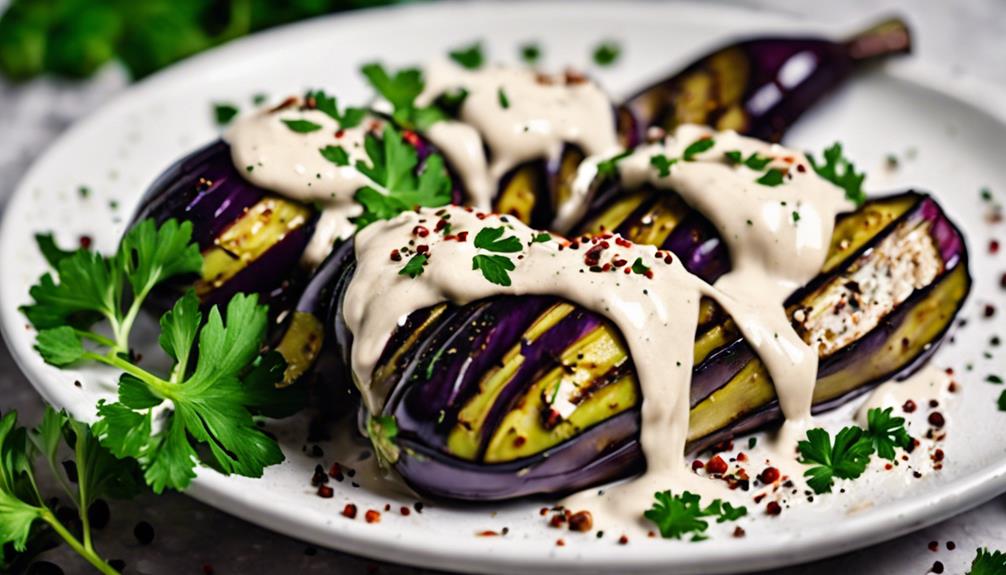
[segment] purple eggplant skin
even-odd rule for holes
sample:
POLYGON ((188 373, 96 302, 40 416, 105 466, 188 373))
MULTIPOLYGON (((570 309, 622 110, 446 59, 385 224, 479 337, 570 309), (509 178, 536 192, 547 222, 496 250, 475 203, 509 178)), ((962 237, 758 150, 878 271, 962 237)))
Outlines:
POLYGON ((908 53, 911 49, 911 36, 907 25, 901 19, 891 19, 880 23, 845 41, 836 42, 816 37, 763 37, 729 44, 699 59, 680 72, 646 88, 626 100, 620 108, 620 132, 625 142, 644 140, 649 129, 655 127, 669 132, 682 123, 708 124, 719 129, 730 129, 768 141, 778 142, 787 129, 807 110, 849 78, 856 69, 889 56, 908 53))
MULTIPOLYGON (((457 411, 479 382, 460 376, 473 361, 484 362, 478 355, 484 348, 493 359, 518 340, 508 335, 529 322, 521 311, 526 298, 498 298, 462 306, 443 305, 439 311, 419 311, 393 336, 381 365, 391 359, 406 335, 419 338, 388 370, 392 391, 381 414, 397 417, 400 455, 394 467, 419 494, 437 499, 489 501, 536 495, 558 495, 638 473, 645 465, 638 442, 639 422, 638 408, 623 411, 582 430, 579 434, 530 456, 495 464, 455 457, 445 449, 444 434, 456 420, 457 411), (467 349, 479 352, 457 353, 456 341, 478 342, 467 349), (498 328, 489 315, 502 317, 498 328), (454 386, 439 380, 445 376, 454 386)), ((941 342, 970 290, 966 248, 962 235, 930 197, 911 193, 892 198, 910 202, 912 207, 881 228, 869 241, 843 256, 843 262, 853 262, 872 251, 879 240, 904 223, 924 221, 944 266, 942 272, 856 341, 821 359, 818 386, 833 384, 814 406, 815 413, 834 408, 885 379, 905 377, 925 362, 941 342), (892 347, 907 331, 923 328, 936 331, 901 351, 892 347), (863 371, 865 366, 877 364, 885 371, 863 371)), ((731 384, 746 385, 735 376, 755 357, 751 350, 738 336, 697 364, 693 379, 692 406, 700 405, 707 397, 731 384)), ((723 427, 691 440, 688 449, 694 451, 779 420, 780 414, 776 400, 745 410, 723 427)), ((556 360, 527 360, 529 373, 513 378, 514 392, 504 403, 519 401, 528 384, 555 365, 556 360)), ((551 328, 560 339, 575 340, 578 326, 597 320, 585 313, 566 325, 551 328)), ((791 296, 787 307, 796 306, 822 282, 814 282, 791 296)), ((352 264, 344 266, 342 287, 352 275, 352 264)), ((351 345, 351 339, 342 338, 342 345, 351 345)), ((544 346, 547 333, 538 337, 544 346)))
MULTIPOLYGON (((215 240, 257 203, 270 196, 269 192, 250 183, 234 168, 228 143, 218 140, 186 156, 165 170, 149 187, 132 219, 131 226, 145 219, 152 219, 159 224, 171 218, 191 221, 193 225, 193 239, 203 252, 215 246, 215 240)), ((236 293, 259 293, 272 308, 281 308, 294 299, 308 276, 299 264, 300 256, 310 240, 317 219, 315 214, 303 225, 289 232, 271 248, 220 286, 203 295, 202 300, 206 306, 226 303, 236 293)), ((167 309, 182 291, 189 288, 198 277, 180 279, 152 293, 150 303, 155 310, 167 309)))

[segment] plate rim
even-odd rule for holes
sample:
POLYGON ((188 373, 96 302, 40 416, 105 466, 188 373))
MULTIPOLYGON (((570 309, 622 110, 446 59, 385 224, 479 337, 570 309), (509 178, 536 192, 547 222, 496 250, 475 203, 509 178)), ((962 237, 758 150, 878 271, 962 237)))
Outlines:
MULTIPOLYGON (((638 554, 613 553, 603 558, 591 557, 590 571, 664 572, 670 568, 708 573, 736 571, 740 562, 744 571, 778 567, 826 557, 886 541, 966 511, 1006 491, 1006 456, 1001 461, 941 486, 938 492, 921 500, 905 499, 883 507, 886 517, 868 512, 845 519, 840 528, 812 530, 780 556, 786 541, 773 545, 738 540, 727 557, 697 549, 684 558, 638 554)), ((260 505, 248 491, 234 488, 235 479, 201 467, 197 476, 185 493, 204 503, 267 529, 318 545, 376 559, 407 558, 410 565, 445 569, 496 572, 517 569, 530 572, 583 569, 583 558, 575 554, 528 553, 491 553, 492 544, 471 542, 453 547, 451 554, 443 554, 428 534, 408 538, 374 537, 374 531, 350 521, 336 538, 313 520, 305 522, 303 510, 260 505)), ((262 50, 302 34, 314 34, 329 27, 377 21, 384 17, 405 18, 417 12, 443 12, 504 10, 504 3, 452 2, 383 7, 321 17, 260 32, 187 59, 126 88, 63 133, 36 158, 9 195, 0 224, 0 246, 16 240, 10 223, 30 192, 28 184, 44 166, 77 136, 116 113, 117 109, 162 85, 213 66, 249 49, 262 50)), ((964 103, 995 118, 1006 127, 1006 111, 987 102, 1006 101, 1006 88, 970 76, 952 74, 941 68, 917 60, 885 67, 882 73, 964 103)), ((639 0, 619 2, 611 1, 576 4, 579 11, 615 14, 635 7, 652 11, 683 9, 717 17, 754 19, 750 27, 778 26, 796 31, 828 27, 822 23, 778 11, 759 11, 752 6, 710 5, 693 2, 675 2, 665 5, 639 0)), ((54 403, 46 371, 19 353, 15 344, 24 322, 3 297, 7 290, 0 290, 0 332, 19 369, 48 404, 54 403)), ((550 0, 543 2, 522 2, 519 9, 546 13, 570 7, 572 0, 550 0)), ((7 252, 0 249, 0 268, 7 252)))

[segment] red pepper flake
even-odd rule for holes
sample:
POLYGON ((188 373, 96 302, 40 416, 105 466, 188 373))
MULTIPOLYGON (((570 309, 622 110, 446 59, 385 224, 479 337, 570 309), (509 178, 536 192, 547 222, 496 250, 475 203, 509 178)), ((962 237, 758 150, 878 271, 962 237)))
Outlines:
POLYGON ((321 465, 316 465, 311 481, 311 485, 315 487, 328 483, 329 479, 321 465))
POLYGON ((621 267, 627 264, 627 260, 621 258, 617 256, 613 258, 611 263, 616 267, 621 267))
POLYGON ((402 506, 399 511, 402 516, 408 516, 411 514, 411 510, 406 506, 402 506))
POLYGON ((381 517, 381 513, 379 511, 372 509, 368 509, 365 514, 365 518, 366 522, 371 524, 380 522, 381 517))
POLYGON ((951 381, 948 386, 948 392, 951 393, 956 393, 957 389, 957 384, 955 381, 951 381))
POLYGON ((890 471, 892 468, 893 470, 893 464, 889 463, 887 463, 884 468, 886 469, 884 470, 890 471))
POLYGON ((805 165, 801 164, 798 164, 796 167, 797 171, 801 173, 802 173, 806 172, 806 168, 805 165))
POLYGON ((753 498, 754 503, 756 504, 760 504, 761 502, 767 495, 766 493, 762 493, 757 495, 753 498))
POLYGON ((402 257, 398 249, 394 249, 391 251, 390 258, 391 260, 397 262, 402 260, 402 257))
POLYGON ((583 510, 585 511, 580 511, 571 515, 569 519, 569 526, 570 530, 578 532, 589 532, 592 528, 593 522, 592 515, 589 511, 583 510))
POLYGON ((772 516, 776 516, 781 515, 782 509, 779 503, 775 501, 772 501, 767 504, 766 509, 766 514, 772 516))
POLYGON ((632 246, 632 243, 620 236, 616 236, 614 240, 616 245, 627 248, 632 246))
POLYGON ((928 544, 928 549, 932 552, 937 552, 939 548, 939 544, 938 541, 933 540, 935 541, 930 541, 928 544))
POLYGON ((988 248, 990 254, 995 254, 999 252, 1000 245, 998 240, 992 239, 994 240, 990 240, 988 248))
POLYGON ((934 427, 938 428, 942 428, 945 424, 945 419, 943 415, 939 412, 932 412, 928 417, 928 423, 934 427))
POLYGON ((357 515, 357 506, 351 503, 347 503, 344 507, 343 511, 340 513, 345 517, 351 519, 355 519, 357 515))
POLYGON ((92 237, 88 235, 81 235, 79 238, 79 244, 80 248, 87 250, 91 248, 93 241, 92 237))
POLYGON ((466 242, 468 235, 469 231, 462 231, 457 234, 457 241, 462 242, 466 242))
POLYGON ((991 304, 985 304, 983 311, 983 316, 986 318, 990 318, 994 316, 996 312, 995 306, 991 304))
POLYGON ((391 504, 389 503, 387 503, 384 508, 385 513, 386 512, 390 512, 391 510, 391 504))
POLYGON ((1006 273, 1003 273, 1000 279, 1000 286, 1001 288, 1006 289, 1006 273))
POLYGON ((770 466, 764 469, 759 476, 759 478, 764 485, 772 484, 779 480, 781 475, 778 469, 770 466))
POLYGON ((331 465, 328 471, 329 476, 339 482, 343 481, 344 477, 342 469, 340 464, 337 462, 331 465))
POLYGON ((440 218, 435 225, 434 231, 439 232, 444 229, 447 225, 447 220, 440 218))
POLYGON ((416 252, 419 254, 424 254, 429 252, 429 246, 426 244, 421 244, 416 247, 416 252))
POLYGON ((403 139, 407 141, 411 146, 416 147, 420 147, 420 140, 418 135, 414 131, 408 130, 404 130, 402 134, 403 139))
POLYGON ((727 463, 718 454, 709 460, 706 464, 706 470, 709 474, 714 475, 722 474, 726 472, 728 468, 727 463))
POLYGON ((560 528, 566 521, 566 517, 564 513, 559 512, 552 516, 549 522, 549 526, 555 528, 560 528))
POLYGON ((477 533, 477 536, 484 537, 494 537, 499 535, 496 531, 492 530, 484 530, 477 533))
POLYGON ((556 540, 556 546, 561 547, 565 546, 565 542, 564 539, 560 538, 556 540))
POLYGON ((334 491, 332 487, 323 484, 319 486, 317 491, 317 495, 322 498, 332 498, 334 494, 334 491))
POLYGON ((928 404, 930 408, 935 408, 939 406, 939 402, 935 399, 931 399, 928 404))
POLYGON ((335 138, 340 139, 345 136, 345 131, 344 129, 340 129, 335 132, 335 138))
POLYGON ((672 264, 674 260, 672 255, 669 254, 664 257, 664 263, 669 265, 672 264))
POLYGON ((429 229, 424 226, 420 225, 416 225, 412 231, 412 235, 420 237, 427 237, 429 234, 429 229))
POLYGON ((623 534, 618 540, 618 544, 623 545, 624 545, 628 544, 629 540, 627 536, 623 534))
POLYGON ((917 407, 916 403, 913 400, 909 399, 905 401, 901 409, 906 413, 912 413, 916 411, 917 407))
POLYGON ((742 527, 738 526, 734 529, 732 536, 735 538, 743 538, 746 534, 745 530, 742 527))
POLYGON ((705 464, 700 460, 696 459, 692 463, 691 467, 693 471, 697 471, 704 468, 705 464))
POLYGON ((647 534, 648 538, 652 538, 651 539, 656 537, 656 533, 654 531, 650 530, 647 534))
POLYGON ((945 454, 943 450, 938 448, 934 452, 932 456, 933 461, 937 462, 941 462, 945 458, 945 454))
POLYGON ((741 462, 745 462, 749 459, 745 452, 741 452, 737 454, 737 461, 741 462))
POLYGON ((547 515, 548 511, 548 509, 547 507, 543 507, 539 510, 539 514, 542 516, 543 516, 547 515))

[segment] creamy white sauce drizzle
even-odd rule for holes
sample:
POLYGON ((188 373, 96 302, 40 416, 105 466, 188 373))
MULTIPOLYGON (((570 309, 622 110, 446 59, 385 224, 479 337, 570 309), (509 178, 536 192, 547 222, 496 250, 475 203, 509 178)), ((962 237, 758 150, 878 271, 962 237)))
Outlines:
POLYGON ((417 100, 419 105, 427 105, 440 95, 462 89, 468 93, 461 107, 458 120, 435 123, 425 134, 443 153, 459 173, 468 191, 471 206, 488 211, 501 176, 525 161, 542 158, 553 162, 559 160, 565 143, 577 145, 588 156, 606 154, 619 150, 614 111, 610 98, 594 83, 578 77, 571 80, 563 75, 549 76, 522 67, 490 66, 470 71, 444 59, 425 67, 425 89, 417 100), (489 150, 490 158, 486 160, 482 144, 489 150))
POLYGON ((953 378, 945 370, 931 364, 929 364, 902 380, 891 380, 883 383, 872 391, 856 413, 855 419, 860 426, 866 427, 868 422, 867 415, 870 409, 878 408, 883 409, 890 407, 894 408, 894 413, 898 414, 907 401, 911 400, 915 403, 919 412, 924 412, 929 401, 937 400, 941 405, 950 393, 950 388, 953 378))
POLYGON ((253 184, 291 199, 323 206, 313 235, 303 257, 304 263, 313 268, 327 256, 336 241, 351 236, 357 227, 349 220, 363 211, 352 197, 360 187, 376 185, 353 166, 360 159, 370 164, 363 146, 365 136, 378 120, 369 116, 357 127, 341 130, 337 120, 318 110, 301 110, 299 103, 281 109, 263 110, 238 118, 223 138, 231 145, 232 159, 238 171, 253 184), (319 150, 328 146, 340 146, 348 153, 349 165, 339 166, 323 157, 319 150), (295 132, 283 120, 305 120, 321 126, 319 130, 305 133, 295 132))
POLYGON ((732 313, 734 320, 771 375, 786 420, 777 439, 780 454, 792 459, 793 448, 809 422, 819 354, 795 332, 782 304, 787 297, 818 274, 827 256, 837 214, 854 208, 841 190, 816 174, 802 153, 740 135, 732 131, 716 132, 704 126, 683 125, 661 142, 640 147, 617 164, 624 185, 630 189, 646 184, 675 191, 694 209, 705 216, 716 228, 731 253, 732 271, 718 279, 715 286, 733 300, 732 313), (754 153, 773 160, 765 167, 786 170, 784 184, 770 187, 756 182, 766 172, 728 163, 724 155, 729 151, 739 151, 744 159, 754 153), (714 146, 686 161, 682 158, 687 147, 704 138, 713 138, 714 146), (651 158, 658 155, 677 160, 664 178, 651 164, 651 158))

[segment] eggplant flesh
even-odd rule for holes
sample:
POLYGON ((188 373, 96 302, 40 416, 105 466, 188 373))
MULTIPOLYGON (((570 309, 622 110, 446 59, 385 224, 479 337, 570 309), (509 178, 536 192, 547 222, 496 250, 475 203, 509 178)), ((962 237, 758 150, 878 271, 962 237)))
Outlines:
MULTIPOLYGON (((373 386, 388 391, 382 414, 397 419, 398 472, 417 491, 430 497, 486 501, 571 491, 637 473, 645 464, 638 442, 640 393, 629 354, 618 330, 603 317, 555 298, 507 296, 462 305, 442 304, 414 314, 393 336, 374 374, 373 386)), ((795 327, 807 343, 816 344, 821 356, 813 409, 830 409, 885 379, 907 375, 935 350, 971 288, 963 237, 930 196, 911 192, 867 202, 860 210, 840 217, 823 273, 788 299, 786 306, 795 327)), ((692 386, 689 449, 695 450, 781 418, 770 376, 725 312, 708 299, 701 304, 692 386)), ((339 266, 340 279, 330 296, 337 303, 354 270, 351 260, 339 266)), ((345 332, 336 340, 344 357, 353 341, 345 332)))

